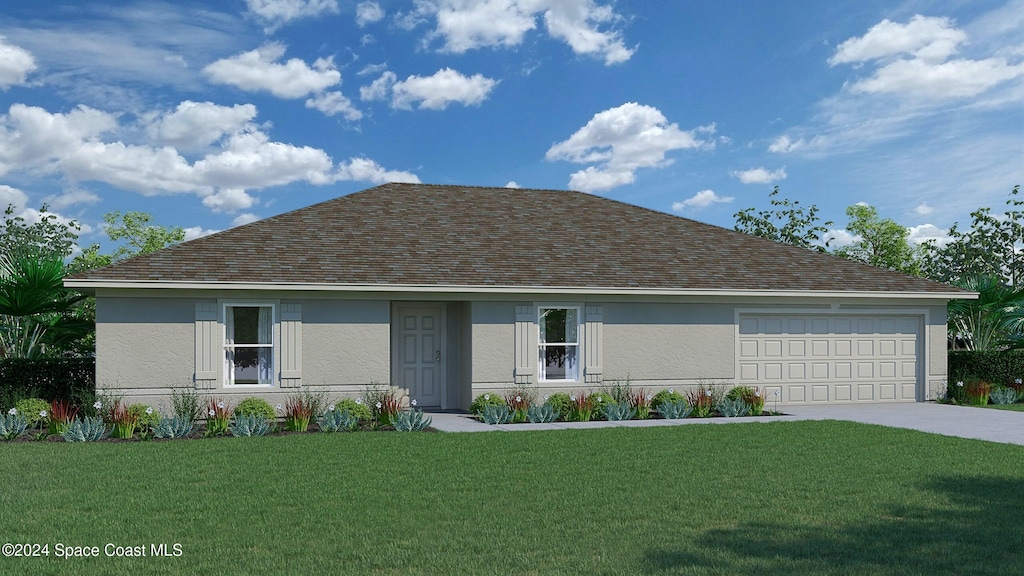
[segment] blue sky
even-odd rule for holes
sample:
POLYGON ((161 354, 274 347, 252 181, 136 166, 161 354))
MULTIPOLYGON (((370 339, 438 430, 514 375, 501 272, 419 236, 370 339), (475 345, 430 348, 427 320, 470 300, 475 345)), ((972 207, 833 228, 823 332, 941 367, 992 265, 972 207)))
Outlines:
POLYGON ((103 241, 102 215, 113 210, 150 212, 159 223, 184 227, 192 238, 390 181, 580 190, 730 228, 739 209, 768 207, 768 193, 777 184, 786 197, 819 206, 823 218, 835 220, 837 243, 847 242, 845 207, 863 201, 910 228, 914 239, 937 237, 980 205, 1000 211, 1013 185, 1024 183, 1024 0, 803 2, 586 0, 241 0, 226 2, 79 2, 6 0, 0 8, 0 204, 12 203, 30 220, 41 203, 83 224, 82 245, 103 241))

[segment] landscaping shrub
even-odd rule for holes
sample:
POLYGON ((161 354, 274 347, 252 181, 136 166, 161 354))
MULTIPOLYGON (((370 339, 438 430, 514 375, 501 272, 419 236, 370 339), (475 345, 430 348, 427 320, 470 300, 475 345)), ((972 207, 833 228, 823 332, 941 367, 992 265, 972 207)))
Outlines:
POLYGON ((658 410, 662 417, 666 419, 683 419, 689 417, 692 412, 692 407, 683 399, 677 400, 665 399, 659 406, 658 410))
POLYGON ((197 391, 192 388, 185 388, 179 391, 173 389, 171 393, 172 409, 174 415, 189 420, 187 421, 196 422, 205 418, 208 414, 205 413, 203 404, 197 391))
POLYGON ((749 413, 750 408, 743 398, 738 397, 734 399, 724 398, 716 404, 717 411, 723 416, 731 418, 732 417, 744 416, 749 413))
POLYGON ((685 397, 681 394, 677 393, 673 388, 668 388, 670 389, 660 391, 655 394, 651 402, 653 409, 660 411, 660 405, 665 402, 671 402, 676 403, 685 401, 685 397))
POLYGON ((335 411, 346 411, 354 417, 360 422, 367 423, 373 419, 372 411, 359 399, 344 398, 335 403, 335 411))
POLYGON ((50 403, 40 398, 26 398, 17 402, 14 407, 17 411, 17 413, 23 415, 27 420, 29 427, 32 427, 41 421, 45 421, 45 417, 40 414, 47 412, 50 408, 50 403))
POLYGON ((608 421, 631 420, 636 416, 636 409, 627 402, 618 403, 613 401, 604 405, 604 414, 608 421))
POLYGON ((394 424, 396 431, 403 432, 409 432, 422 431, 431 425, 432 421, 432 417, 424 417, 423 410, 410 410, 406 411, 402 411, 395 415, 394 420, 394 424))
POLYGON ((78 408, 72 405, 69 401, 53 400, 47 412, 47 421, 50 434, 61 435, 66 431, 78 413, 78 408))
POLYGON ((374 417, 380 426, 388 426, 393 424, 394 418, 398 413, 402 411, 402 396, 397 388, 389 387, 385 389, 373 388, 367 392, 367 401, 374 417))
POLYGON ((549 403, 547 402, 543 404, 531 406, 528 410, 528 418, 531 423, 548 423, 557 420, 560 416, 559 412, 549 403))
POLYGON ((359 426, 359 418, 343 407, 333 405, 328 407, 327 411, 317 418, 317 423, 320 431, 330 433, 341 431, 353 431, 359 426))
POLYGON ((106 436, 106 427, 102 418, 86 416, 85 418, 76 417, 61 435, 66 442, 87 442, 98 441, 106 436))
POLYGON ((95 360, 91 358, 48 358, 44 359, 2 358, 0 362, 0 406, 10 406, 25 398, 41 398, 47 401, 58 399, 65 400, 76 406, 87 406, 92 404, 96 393, 95 378, 95 360))
POLYGON ((512 413, 507 404, 497 405, 490 404, 485 405, 480 415, 483 421, 487 424, 493 425, 510 423, 512 419, 512 413))
POLYGON ((1009 387, 997 387, 990 392, 990 399, 993 404, 1002 405, 1013 404, 1018 400, 1019 394, 1016 389, 1009 387))
POLYGON ((501 395, 492 393, 485 393, 477 396, 470 405, 470 412, 475 415, 481 416, 485 406, 507 406, 507 403, 501 395))
POLYGON ((609 404, 616 403, 615 399, 608 393, 603 391, 598 391, 590 394, 588 398, 592 405, 592 411, 590 419, 595 420, 606 418, 605 409, 609 404))
POLYGON ((705 418, 711 416, 717 404, 715 400, 713 389, 705 388, 702 386, 687 392, 686 397, 686 401, 693 409, 693 416, 700 418, 705 418))
POLYGON ((748 407, 748 413, 754 416, 758 416, 762 415, 765 401, 763 394, 759 388, 747 386, 738 386, 731 389, 725 397, 730 400, 734 400, 741 399, 748 407))
POLYGON ((1009 384, 1020 378, 1024 378, 1024 350, 1011 350, 1007 351, 951 351, 947 354, 949 382, 966 381, 971 378, 976 378, 991 382, 1009 384))
POLYGON ((151 435, 153 429, 160 419, 160 415, 155 409, 150 406, 142 404, 133 404, 128 407, 128 412, 136 417, 137 429, 144 435, 151 435))
POLYGON ((193 420, 185 416, 175 415, 175 416, 161 418, 154 428, 153 432, 154 438, 179 438, 188 436, 193 432, 195 425, 193 420))
POLYGON ((138 424, 138 415, 130 410, 130 407, 126 406, 115 400, 112 410, 111 417, 112 427, 110 432, 111 438, 125 439, 129 439, 133 437, 136 428, 138 424))
POLYGON ((240 437, 263 436, 271 429, 271 425, 263 414, 258 413, 244 414, 239 414, 235 413, 234 420, 228 427, 228 431, 235 437, 240 437))
POLYGON ((223 435, 227 432, 233 410, 222 400, 215 399, 210 401, 210 406, 207 412, 205 436, 209 437, 223 435))
POLYGON ((594 404, 597 399, 594 394, 588 394, 584 392, 577 393, 579 394, 570 395, 570 400, 568 413, 566 419, 567 421, 580 422, 590 421, 594 415, 594 404))
POLYGON ((626 401, 633 407, 636 412, 637 419, 649 419, 650 411, 652 407, 653 396, 649 394, 642 388, 638 390, 629 390, 626 401))
POLYGON ((13 407, 10 411, 0 416, 0 439, 6 440, 10 441, 24 433, 28 426, 28 419, 22 414, 15 409, 13 407))
POLYGON ((988 404, 990 393, 993 387, 987 382, 981 379, 971 378, 965 384, 964 389, 964 393, 966 400, 969 405, 980 406, 984 406, 988 404))
POLYGON ((249 397, 240 401, 234 410, 234 416, 260 415, 269 423, 275 423, 277 418, 277 414, 273 406, 263 399, 255 397, 249 397))
POLYGON ((572 402, 570 399, 570 395, 566 393, 554 393, 546 398, 545 403, 549 404, 559 415, 562 420, 568 420, 572 402))
POLYGON ((528 410, 531 404, 534 395, 531 391, 521 388, 515 388, 506 394, 504 400, 512 412, 512 421, 516 423, 527 422, 528 410))

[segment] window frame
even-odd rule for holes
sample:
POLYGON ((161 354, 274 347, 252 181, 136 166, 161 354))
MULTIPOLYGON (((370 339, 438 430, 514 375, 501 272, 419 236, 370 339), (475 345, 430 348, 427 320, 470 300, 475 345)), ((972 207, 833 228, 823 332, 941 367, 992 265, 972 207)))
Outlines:
POLYGON ((583 380, 584 367, 583 336, 584 327, 583 312, 583 306, 578 304, 543 304, 537 305, 537 322, 536 326, 537 344, 536 356, 537 364, 536 374, 538 383, 567 384, 580 384, 583 380), (574 343, 553 343, 549 344, 542 341, 541 336, 541 324, 544 320, 544 310, 574 310, 576 314, 576 339, 574 343), (574 346, 576 350, 576 360, 577 364, 576 377, 572 379, 566 378, 547 378, 545 367, 541 360, 542 356, 541 351, 550 345, 565 347, 574 346))
POLYGON ((221 333, 220 352, 222 356, 222 376, 221 380, 223 388, 244 389, 248 388, 257 389, 275 388, 279 382, 277 367, 278 361, 278 338, 279 324, 278 307, 276 303, 259 301, 250 302, 240 301, 221 302, 221 333), (228 315, 233 308, 269 308, 271 312, 271 331, 269 344, 230 344, 231 348, 250 348, 255 349, 270 348, 270 378, 268 383, 244 384, 236 384, 230 376, 231 372, 227 356, 229 345, 227 341, 227 321, 228 315))

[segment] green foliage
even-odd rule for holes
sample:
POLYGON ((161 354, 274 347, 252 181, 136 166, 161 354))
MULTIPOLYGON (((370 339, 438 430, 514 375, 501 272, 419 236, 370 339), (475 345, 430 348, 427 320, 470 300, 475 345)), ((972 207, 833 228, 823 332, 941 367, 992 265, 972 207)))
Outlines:
POLYGON ((512 412, 512 421, 516 423, 526 422, 528 417, 528 410, 532 403, 536 395, 535 391, 521 387, 516 387, 509 391, 505 396, 505 401, 512 412))
POLYGON ((544 403, 544 404, 531 406, 528 410, 528 420, 532 423, 546 423, 553 422, 559 418, 560 416, 559 412, 548 402, 544 403))
POLYGON ((80 418, 76 416, 62 435, 66 442, 91 442, 100 440, 106 436, 106 427, 102 418, 98 417, 90 417, 80 418))
POLYGON ((218 399, 212 399, 207 410, 205 437, 209 437, 223 435, 227 432, 233 410, 225 401, 218 399))
MULTIPOLYGON (((583 392, 569 396, 570 402, 566 421, 581 422, 589 421, 594 417, 596 396, 583 392)), ((609 398, 606 394, 603 398, 609 398)), ((603 404, 607 404, 606 400, 603 404)))
POLYGON ((606 419, 610 421, 631 420, 635 418, 637 413, 636 409, 627 402, 616 402, 612 401, 604 405, 603 410, 606 419))
POLYGON ((752 207, 733 214, 736 219, 735 230, 779 242, 821 252, 827 251, 821 238, 833 223, 829 221, 819 224, 818 209, 814 204, 805 209, 801 207, 799 202, 786 199, 780 200, 776 198, 780 188, 776 186, 769 196, 772 209, 755 213, 752 207))
POLYGON ((38 398, 27 398, 17 402, 14 407, 18 414, 25 416, 30 427, 35 425, 41 422, 45 422, 46 418, 40 414, 49 411, 50 407, 50 403, 45 400, 38 398))
POLYGON ((183 241, 185 237, 184 229, 177 227, 167 227, 150 223, 153 217, 147 213, 132 211, 122 214, 119 210, 104 215, 105 224, 104 229, 108 237, 114 242, 125 241, 111 255, 99 255, 99 244, 94 244, 84 249, 82 254, 77 257, 72 265, 74 269, 81 270, 103 266, 138 255, 150 253, 183 241))
POLYGON ((191 435, 195 428, 195 421, 187 416, 176 415, 172 417, 165 417, 161 418, 153 429, 153 434, 155 438, 181 438, 191 435))
POLYGON ((681 394, 677 392, 672 388, 659 391, 654 396, 651 403, 654 409, 660 411, 660 405, 665 402, 674 402, 676 403, 685 401, 685 397, 681 394))
POLYGON ((53 358, 37 359, 15 358, 1 358, 0 363, 0 406, 9 406, 25 398, 39 398, 49 401, 55 399, 66 399, 79 406, 88 406, 93 403, 96 395, 95 378, 95 358, 53 358))
POLYGON ((234 416, 247 415, 261 415, 268 423, 276 423, 277 417, 275 409, 265 400, 255 397, 248 397, 239 402, 234 411, 234 416))
POLYGON ((475 415, 482 415, 483 409, 487 406, 507 406, 507 402, 501 395, 493 393, 485 393, 477 396, 470 405, 470 412, 475 415))
POLYGON ((1018 391, 1010 387, 997 387, 991 391, 989 397, 993 404, 1000 405, 1006 405, 1015 403, 1020 397, 1018 391))
POLYGON ((63 260, 55 256, 17 256, 7 253, 0 253, 0 345, 7 356, 17 358, 38 358, 56 354, 61 355, 66 348, 87 335, 92 329, 91 324, 82 321, 76 314, 76 305, 86 297, 82 294, 63 287, 64 265, 63 260))
POLYGON ((425 417, 422 410, 408 410, 397 413, 394 418, 394 424, 396 431, 405 432, 412 432, 424 430, 432 424, 432 417, 425 417))
POLYGON ((28 426, 28 421, 25 415, 12 408, 10 411, 0 416, 0 439, 10 441, 24 433, 28 426))
POLYGON ((196 422, 208 416, 204 412, 204 407, 199 395, 194 388, 184 388, 180 390, 171 390, 172 413, 176 416, 186 419, 191 422, 196 422))
POLYGON ((971 378, 966 381, 963 386, 965 399, 967 404, 975 406, 984 406, 988 404, 989 398, 992 388, 991 384, 984 380, 975 378, 971 378))
POLYGON ((568 420, 572 404, 569 393, 555 393, 550 395, 545 399, 545 403, 550 404, 555 411, 558 412, 560 418, 564 420, 568 420))
POLYGON ((683 419, 689 417, 693 409, 681 396, 678 400, 667 398, 662 401, 658 406, 658 411, 664 419, 683 419))
POLYGON ((860 238, 850 245, 834 250, 836 256, 862 262, 874 266, 918 276, 922 274, 919 251, 912 247, 909 241, 910 233, 908 229, 891 219, 880 219, 876 208, 862 204, 848 206, 846 213, 850 220, 846 228, 849 233, 860 238))
POLYGON ((18 257, 43 258, 47 259, 52 258, 62 261, 71 254, 81 228, 77 222, 62 223, 55 214, 48 212, 48 206, 44 203, 40 208, 38 221, 30 223, 23 217, 14 215, 15 209, 13 205, 8 205, 4 212, 4 218, 0 233, 0 253, 18 257))
POLYGON ((747 386, 736 386, 730 390, 726 396, 727 399, 732 400, 740 399, 746 403, 749 409, 749 415, 758 416, 762 415, 765 401, 764 396, 759 388, 747 386))
POLYGON ((373 419, 373 413, 365 404, 361 399, 344 398, 335 403, 335 411, 346 411, 360 422, 367 423, 373 419))
POLYGON ((591 419, 596 420, 606 418, 605 409, 609 404, 616 403, 615 399, 607 392, 603 391, 598 391, 590 394, 590 400, 593 406, 591 419))
POLYGON ((947 355, 949 380, 953 382, 970 378, 980 378, 992 382, 1011 384, 1018 378, 1024 378, 1024 350, 1009 350, 1005 351, 950 351, 947 355))
POLYGON ((138 415, 131 410, 129 406, 125 406, 119 402, 115 402, 111 412, 111 419, 112 427, 110 433, 111 437, 121 439, 129 439, 133 437, 135 430, 138 425, 138 415))
POLYGON ((717 409, 720 414, 726 417, 733 417, 744 416, 748 414, 750 410, 750 406, 741 398, 732 399, 724 398, 717 403, 717 409))
POLYGON ((238 414, 236 411, 233 422, 228 426, 228 430, 232 436, 241 437, 262 436, 271 430, 271 424, 262 413, 238 414))
POLYGON ((342 407, 329 406, 329 409, 317 418, 317 423, 320 431, 331 433, 341 431, 353 431, 359 426, 360 418, 348 410, 342 407))
POLYGON ((1024 334, 1024 287, 1004 285, 999 278, 988 276, 965 276, 955 282, 959 287, 980 293, 978 299, 955 299, 948 303, 948 319, 950 334, 955 343, 962 343, 966 350, 988 351, 997 350, 1014 345, 1024 334))
POLYGON ((613 380, 606 381, 602 389, 606 393, 611 396, 614 401, 618 403, 629 402, 631 395, 633 392, 630 378, 627 377, 625 381, 613 380))
POLYGON ((300 395, 290 397, 286 400, 285 407, 284 425, 286 430, 296 432, 303 432, 307 431, 311 419, 316 409, 315 405, 300 395))
POLYGON ((136 417, 137 427, 144 434, 151 434, 153 427, 160 421, 160 416, 158 412, 150 406, 142 404, 133 404, 128 407, 128 412, 136 417))
POLYGON ((379 426, 388 426, 393 424, 394 418, 398 413, 402 411, 402 400, 403 396, 399 390, 395 387, 391 386, 384 388, 373 385, 367 392, 366 397, 366 401, 379 426))
POLYGON ((512 422, 512 413, 510 408, 506 404, 498 405, 488 404, 484 406, 480 415, 484 423, 492 425, 505 424, 512 422))
POLYGON ((627 395, 627 401, 636 411, 636 417, 639 419, 648 419, 652 406, 653 396, 649 394, 643 389, 638 390, 630 390, 627 395))
POLYGON ((704 418, 712 416, 714 410, 717 404, 713 388, 701 385, 695 389, 688 391, 686 395, 686 401, 693 409, 693 415, 698 418, 704 418))

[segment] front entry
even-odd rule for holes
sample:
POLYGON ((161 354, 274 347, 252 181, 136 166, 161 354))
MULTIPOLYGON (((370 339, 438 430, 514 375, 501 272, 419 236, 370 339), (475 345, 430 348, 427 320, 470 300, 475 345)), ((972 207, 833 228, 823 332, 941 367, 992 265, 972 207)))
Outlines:
POLYGON ((396 310, 395 325, 397 329, 395 334, 396 386, 408 390, 410 400, 415 399, 419 407, 440 407, 442 403, 444 324, 444 306, 439 304, 399 304, 396 310))

